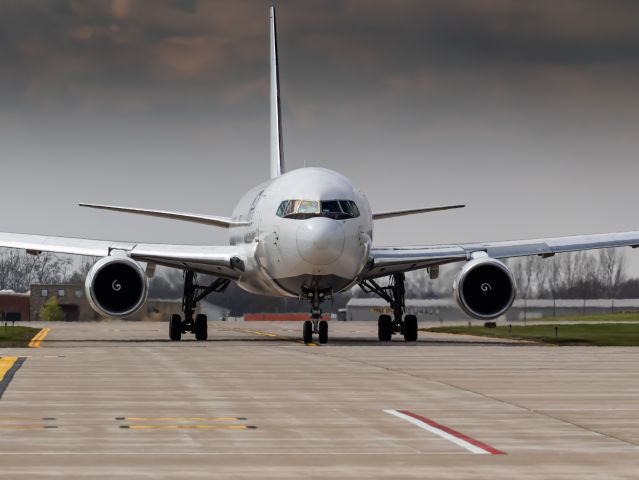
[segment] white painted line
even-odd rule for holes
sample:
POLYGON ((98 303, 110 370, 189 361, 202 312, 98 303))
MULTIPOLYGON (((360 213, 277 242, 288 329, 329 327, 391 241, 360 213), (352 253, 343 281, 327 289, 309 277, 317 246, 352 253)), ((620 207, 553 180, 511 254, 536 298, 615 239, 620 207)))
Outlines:
POLYGON ((504 453, 447 427, 442 426, 437 423, 406 411, 390 410, 384 410, 385 413, 395 416, 453 443, 469 451, 474 454, 504 454, 504 453))

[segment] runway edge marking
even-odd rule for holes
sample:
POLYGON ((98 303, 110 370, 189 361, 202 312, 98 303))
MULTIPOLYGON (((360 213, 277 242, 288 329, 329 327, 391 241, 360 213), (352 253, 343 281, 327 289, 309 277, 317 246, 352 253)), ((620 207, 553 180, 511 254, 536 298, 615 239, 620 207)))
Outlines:
POLYGON ((474 439, 454 430, 424 417, 422 417, 406 410, 396 410, 386 409, 384 412, 402 419, 453 443, 464 448, 474 454, 482 454, 505 455, 505 452, 496 449, 484 443, 474 439))
POLYGON ((18 369, 21 367, 25 360, 25 358, 19 357, 0 357, 0 399, 1 399, 5 391, 18 369))

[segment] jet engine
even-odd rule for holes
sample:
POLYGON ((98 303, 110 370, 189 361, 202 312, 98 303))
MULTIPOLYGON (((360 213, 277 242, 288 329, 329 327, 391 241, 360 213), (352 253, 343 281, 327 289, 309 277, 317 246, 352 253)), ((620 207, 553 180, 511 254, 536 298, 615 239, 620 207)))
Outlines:
POLYGON ((86 296, 92 308, 101 315, 118 318, 124 318, 133 314, 141 308, 147 299, 148 289, 148 280, 145 272, 137 262, 127 257, 119 257, 114 256, 103 258, 96 262, 87 275, 85 283, 86 296))
POLYGON ((505 264, 495 259, 485 257, 472 260, 466 263, 461 269, 453 284, 453 294, 460 308, 469 316, 478 319, 487 320, 499 317, 509 309, 514 301, 516 289, 513 275, 505 264))

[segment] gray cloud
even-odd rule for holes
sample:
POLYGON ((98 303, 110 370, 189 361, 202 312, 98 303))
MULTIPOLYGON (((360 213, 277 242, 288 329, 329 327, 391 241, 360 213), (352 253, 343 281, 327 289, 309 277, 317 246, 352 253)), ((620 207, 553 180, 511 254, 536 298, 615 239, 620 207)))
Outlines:
MULTIPOLYGON (((616 74, 623 73, 629 85, 638 79, 639 5, 625 0, 606 2, 583 0, 520 2, 499 0, 475 1, 401 1, 389 3, 375 0, 279 2, 283 74, 301 81, 292 88, 299 92, 325 95, 334 89, 347 95, 368 94, 381 87, 386 93, 422 96, 431 87, 446 95, 441 84, 467 89, 470 84, 497 91, 532 89, 539 83, 569 92, 571 80, 578 79, 579 88, 588 88, 590 94, 601 94, 594 80, 598 69, 614 69, 616 74), (451 77, 468 78, 468 82, 450 81, 451 77)), ((219 107, 258 100, 265 68, 267 28, 265 1, 156 1, 140 0, 84 1, 60 0, 48 2, 26 0, 0 4, 2 34, 0 56, 3 67, 2 98, 4 105, 26 104, 51 107, 160 112, 183 109, 199 110, 203 98, 219 107)))

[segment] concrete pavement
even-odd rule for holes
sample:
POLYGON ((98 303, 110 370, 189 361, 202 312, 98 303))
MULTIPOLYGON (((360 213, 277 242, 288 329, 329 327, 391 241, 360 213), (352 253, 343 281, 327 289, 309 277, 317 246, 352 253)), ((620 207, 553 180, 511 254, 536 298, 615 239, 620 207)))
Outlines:
POLYGON ((330 344, 312 347, 300 344, 301 323, 251 322, 210 322, 208 342, 169 342, 166 323, 54 323, 38 349, 0 349, 0 356, 26 357, 0 400, 0 478, 288 478, 617 478, 639 478, 639 348, 562 347, 420 332, 420 341, 409 345, 397 338, 388 345, 376 342, 376 325, 366 322, 330 322, 330 344), (384 411, 405 410, 506 454, 502 455, 477 455, 447 439, 384 411))

